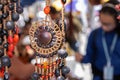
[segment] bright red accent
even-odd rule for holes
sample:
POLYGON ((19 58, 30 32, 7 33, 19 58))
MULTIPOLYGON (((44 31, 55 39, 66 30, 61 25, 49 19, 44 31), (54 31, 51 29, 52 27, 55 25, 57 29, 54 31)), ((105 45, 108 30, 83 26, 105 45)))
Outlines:
POLYGON ((47 5, 44 9, 44 13, 47 14, 51 13, 50 12, 50 7, 48 6, 47 5))

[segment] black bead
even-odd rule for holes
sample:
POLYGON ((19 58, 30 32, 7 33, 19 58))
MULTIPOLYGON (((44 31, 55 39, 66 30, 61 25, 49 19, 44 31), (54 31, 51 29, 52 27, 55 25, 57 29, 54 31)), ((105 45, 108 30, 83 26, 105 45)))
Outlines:
POLYGON ((3 16, 1 14, 0 16, 0 20, 2 20, 3 16))
POLYGON ((17 7, 17 11, 16 9, 17 13, 21 14, 22 12, 23 14, 23 8, 21 7, 17 7))
POLYGON ((70 68, 66 67, 68 66, 63 66, 65 67, 62 67, 62 74, 65 75, 69 73, 70 72, 70 68))
POLYGON ((5 71, 4 76, 4 80, 9 80, 9 73, 6 73, 5 71))
POLYGON ((14 10, 14 4, 10 4, 8 5, 9 9, 10 10, 14 10))
POLYGON ((3 41, 1 37, 0 40, 0 45, 2 45, 3 41))
POLYGON ((14 22, 12 21, 8 21, 6 24, 7 29, 10 30, 14 30, 14 22))
POLYGON ((12 13, 12 20, 14 21, 18 21, 19 17, 19 14, 17 13, 12 13))
POLYGON ((64 62, 60 62, 60 64, 58 66, 59 70, 60 69, 64 66, 64 62))
POLYGON ((7 12, 5 13, 3 13, 2 16, 5 20, 8 16, 10 14, 7 12))
POLYGON ((60 69, 55 69, 55 75, 56 77, 60 76, 60 69))
POLYGON ((66 58, 68 55, 69 54, 65 51, 67 50, 61 49, 59 50, 58 51, 58 56, 62 58, 66 58))
POLYGON ((2 31, 2 35, 5 36, 5 35, 8 36, 8 34, 7 30, 3 29, 2 31))
POLYGON ((2 68, 2 64, 0 62, 0 71, 2 68))
POLYGON ((19 0, 10 0, 13 2, 17 2, 19 0))
POLYGON ((4 21, 0 20, 0 24, 2 24, 2 22, 4 21))
POLYGON ((8 47, 8 43, 4 43, 3 47, 7 49, 8 47))
POLYGON ((62 76, 60 76, 56 79, 59 80, 64 80, 66 79, 62 76))
POLYGON ((0 56, 1 58, 4 54, 4 49, 2 47, 0 50, 0 56))
POLYGON ((3 8, 3 4, 0 3, 0 9, 2 12, 3 8))
POLYGON ((31 77, 32 79, 33 80, 38 80, 39 78, 39 74, 35 72, 34 72, 31 77))
POLYGON ((1 63, 5 68, 5 66, 10 67, 11 65, 10 58, 7 56, 3 56, 1 59, 1 63))
POLYGON ((66 2, 66 0, 61 0, 64 5, 66 2))

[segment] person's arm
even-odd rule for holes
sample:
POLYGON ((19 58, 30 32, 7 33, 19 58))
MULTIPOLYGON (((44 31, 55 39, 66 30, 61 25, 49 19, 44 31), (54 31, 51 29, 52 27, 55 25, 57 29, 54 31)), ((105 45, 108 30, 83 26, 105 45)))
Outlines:
POLYGON ((96 31, 93 31, 90 35, 88 39, 87 47, 86 51, 86 55, 84 56, 83 57, 82 61, 80 62, 85 63, 91 63, 94 59, 93 60, 95 53, 95 42, 96 38, 95 40, 96 36, 95 38, 96 34, 96 31))

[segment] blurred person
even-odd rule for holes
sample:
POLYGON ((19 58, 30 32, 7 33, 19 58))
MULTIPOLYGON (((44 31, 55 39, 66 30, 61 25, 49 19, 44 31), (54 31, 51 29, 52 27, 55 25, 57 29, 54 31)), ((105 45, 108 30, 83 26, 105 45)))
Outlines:
POLYGON ((100 11, 100 19, 102 26, 99 28, 91 32, 91 33, 88 40, 87 49, 87 53, 83 58, 83 59, 78 58, 78 60, 81 60, 81 62, 86 63, 91 63, 93 75, 93 80, 120 80, 120 50, 119 52, 120 48, 120 24, 118 18, 117 20, 118 12, 115 8, 115 5, 119 4, 119 2, 115 0, 116 1, 109 1, 105 3, 100 11))

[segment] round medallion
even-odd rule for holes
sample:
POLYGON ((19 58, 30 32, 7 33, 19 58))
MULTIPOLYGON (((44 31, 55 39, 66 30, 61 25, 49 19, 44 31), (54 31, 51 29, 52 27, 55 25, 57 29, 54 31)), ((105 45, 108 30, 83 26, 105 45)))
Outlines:
POLYGON ((30 35, 30 39, 32 47, 36 50, 35 51, 41 55, 45 55, 43 57, 45 58, 52 55, 53 56, 54 54, 61 46, 63 38, 62 33, 60 29, 57 24, 53 23, 51 27, 51 25, 49 25, 49 22, 47 22, 48 24, 44 24, 44 21, 39 21, 41 22, 35 22, 33 23, 31 28, 30 29, 29 33, 30 35))

